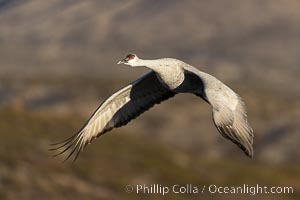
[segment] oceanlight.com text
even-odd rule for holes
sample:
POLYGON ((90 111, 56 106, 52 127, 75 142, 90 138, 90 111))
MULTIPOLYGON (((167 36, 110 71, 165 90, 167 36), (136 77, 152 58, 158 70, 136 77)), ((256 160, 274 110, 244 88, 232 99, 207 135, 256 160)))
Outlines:
POLYGON ((212 185, 204 185, 200 186, 189 184, 181 185, 183 184, 175 184, 170 186, 159 184, 153 184, 149 185, 143 184, 139 184, 135 185, 128 185, 124 188, 127 193, 146 194, 159 194, 163 195, 172 194, 201 194, 205 193, 214 194, 247 194, 251 195, 264 194, 293 194, 294 190, 292 186, 263 186, 258 184, 252 185, 245 184, 238 186, 229 186, 210 184, 212 185))

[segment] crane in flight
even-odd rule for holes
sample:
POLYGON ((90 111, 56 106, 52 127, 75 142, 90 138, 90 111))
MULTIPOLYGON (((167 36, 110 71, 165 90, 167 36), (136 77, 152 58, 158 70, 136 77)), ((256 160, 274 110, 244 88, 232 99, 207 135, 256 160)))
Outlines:
POLYGON ((61 142, 53 144, 55 146, 49 150, 61 150, 55 156, 68 152, 67 160, 74 155, 74 160, 76 160, 80 152, 90 143, 95 139, 114 128, 120 127, 125 125, 132 120, 155 105, 174 96, 179 93, 191 93, 198 96, 211 105, 214 124, 221 135, 230 140, 243 150, 245 154, 251 158, 253 157, 253 131, 247 120, 247 115, 245 105, 240 96, 219 80, 213 76, 201 71, 194 67, 180 60, 171 58, 166 58, 150 60, 145 60, 140 58, 135 54, 130 54, 116 64, 124 64, 133 67, 145 67, 150 69, 151 71, 135 81, 119 90, 104 101, 97 109, 85 124, 80 131, 71 137, 61 142))

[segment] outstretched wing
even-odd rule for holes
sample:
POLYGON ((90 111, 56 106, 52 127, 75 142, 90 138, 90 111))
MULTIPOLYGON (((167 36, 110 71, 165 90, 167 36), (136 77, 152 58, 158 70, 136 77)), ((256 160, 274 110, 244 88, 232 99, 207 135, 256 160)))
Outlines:
POLYGON ((231 108, 225 104, 218 104, 218 106, 213 107, 213 119, 215 124, 221 135, 230 140, 239 146, 243 150, 245 154, 251 158, 253 157, 253 137, 254 137, 252 128, 251 127, 247 120, 247 116, 245 107, 244 103, 240 97, 236 95, 237 96, 229 98, 234 98, 237 103, 235 108, 231 108))
POLYGON ((149 109, 153 106, 177 94, 167 89, 161 84, 156 75, 155 72, 151 71, 139 79, 118 91, 103 102, 94 113, 78 133, 64 141, 56 144, 58 147, 53 148, 50 150, 62 150, 57 155, 62 154, 70 150, 70 152, 66 159, 67 161, 74 153, 74 160, 78 157, 79 153, 94 139, 114 128, 126 125, 130 121, 149 109))
POLYGON ((212 106, 213 120, 217 128, 221 135, 230 140, 239 146, 244 152, 248 156, 252 158, 253 156, 253 131, 250 125, 247 120, 247 115, 245 105, 242 99, 233 91, 230 88, 214 77, 208 74, 201 72, 194 68, 188 66, 187 70, 199 76, 202 81, 203 85, 201 85, 199 91, 195 93, 197 95, 201 97, 205 100, 212 106))

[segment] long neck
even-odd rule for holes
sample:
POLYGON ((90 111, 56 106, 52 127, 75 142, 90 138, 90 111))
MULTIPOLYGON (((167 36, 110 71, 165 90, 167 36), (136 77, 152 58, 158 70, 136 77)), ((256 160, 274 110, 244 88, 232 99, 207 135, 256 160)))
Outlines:
POLYGON ((143 66, 148 68, 156 72, 159 72, 160 71, 160 67, 161 63, 160 64, 159 59, 150 60, 146 60, 138 58, 134 64, 131 65, 134 67, 143 66))

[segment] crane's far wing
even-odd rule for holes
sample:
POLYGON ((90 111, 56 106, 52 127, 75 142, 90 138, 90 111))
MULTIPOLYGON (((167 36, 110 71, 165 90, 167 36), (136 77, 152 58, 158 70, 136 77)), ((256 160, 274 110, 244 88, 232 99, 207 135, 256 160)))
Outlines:
POLYGON ((223 83, 216 78, 210 75, 200 71, 195 68, 187 67, 186 70, 195 74, 199 76, 203 83, 203 85, 199 85, 199 91, 195 93, 206 101, 212 106, 213 120, 217 128, 221 135, 230 140, 241 148, 248 157, 253 157, 253 131, 250 125, 247 120, 246 108, 244 103, 240 96, 223 83))
POLYGON ((252 128, 248 122, 244 103, 241 98, 237 96, 236 98, 237 102, 236 108, 232 109, 226 105, 220 103, 217 107, 213 107, 213 119, 215 124, 221 135, 230 140, 239 146, 243 150, 245 154, 251 158, 253 157, 253 137, 254 137, 252 128))
POLYGON ((71 151, 65 160, 69 159, 73 154, 75 155, 74 160, 78 157, 79 153, 94 139, 114 128, 126 125, 130 121, 149 109, 153 106, 177 94, 167 89, 161 84, 156 75, 155 72, 151 71, 136 81, 118 91, 103 102, 94 113, 79 132, 70 138, 62 142, 53 144, 57 146, 50 150, 55 150, 62 149, 57 155, 63 154, 69 150, 71 151))

